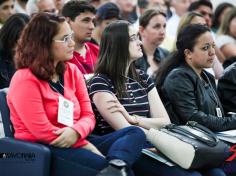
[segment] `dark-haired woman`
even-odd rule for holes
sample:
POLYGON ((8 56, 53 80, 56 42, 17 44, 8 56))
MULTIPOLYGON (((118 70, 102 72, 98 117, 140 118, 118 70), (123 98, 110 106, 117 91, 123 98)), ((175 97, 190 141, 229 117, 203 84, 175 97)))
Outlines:
POLYGON ((165 39, 166 17, 165 13, 157 9, 147 9, 140 17, 140 24, 139 31, 141 38, 142 42, 142 46, 143 56, 140 58, 136 60, 135 64, 137 69, 141 69, 142 70, 146 73, 151 76, 154 76, 154 74, 158 69, 161 62, 166 59, 169 54, 169 52, 165 49, 161 47, 160 46, 164 39, 165 39))
POLYGON ((203 69, 208 68, 212 66, 215 55, 215 43, 213 39, 209 28, 204 25, 197 24, 193 24, 185 27, 179 32, 176 44, 177 50, 162 66, 158 71, 157 76, 157 87, 163 100, 172 122, 178 124, 184 124, 188 121, 195 121, 205 126, 214 131, 222 131, 236 128, 236 117, 225 117, 221 103, 217 95, 214 77, 203 69))
POLYGON ((15 45, 16 45, 17 41, 20 36, 21 32, 26 24, 30 21, 28 15, 19 13, 13 15, 5 22, 3 26, 0 30, 0 89, 4 88, 9 86, 10 82, 11 79, 15 71, 15 67, 13 61, 15 45))
POLYGON ((127 172, 129 176, 133 175, 131 167, 141 153, 142 147, 145 141, 145 136, 142 130, 136 127, 130 127, 98 138, 90 136, 89 140, 86 139, 93 129, 95 125, 95 121, 89 98, 82 73, 78 69, 75 65, 65 62, 72 58, 75 43, 73 40, 73 33, 69 25, 63 17, 47 13, 40 13, 34 16, 23 31, 16 48, 16 53, 15 58, 17 70, 12 79, 7 97, 7 101, 10 109, 10 115, 15 131, 15 138, 28 141, 44 143, 51 149, 52 157, 52 167, 54 175, 87 176, 93 176, 103 169, 103 174, 116 169, 111 166, 117 165, 121 168, 123 172, 127 172))
POLYGON ((177 50, 162 66, 162 69, 158 70, 157 81, 157 87, 160 91, 171 118, 171 121, 178 124, 183 124, 190 120, 196 121, 214 131, 222 131, 236 128, 236 118, 232 117, 224 118, 224 112, 216 92, 216 88, 213 76, 204 70, 204 68, 209 68, 212 66, 215 55, 215 43, 211 35, 208 27, 198 24, 193 24, 186 27, 179 33, 176 44, 177 50))

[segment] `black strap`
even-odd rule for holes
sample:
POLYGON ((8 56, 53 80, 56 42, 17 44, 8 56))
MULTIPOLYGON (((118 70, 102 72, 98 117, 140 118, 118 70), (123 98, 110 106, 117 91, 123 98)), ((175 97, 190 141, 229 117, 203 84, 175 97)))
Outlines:
POLYGON ((213 147, 217 145, 219 140, 218 139, 215 134, 205 127, 195 122, 189 122, 185 125, 192 128, 193 129, 199 131, 203 133, 207 136, 207 139, 203 137, 197 135, 193 133, 185 128, 183 128, 174 124, 167 125, 165 128, 170 131, 175 133, 187 136, 191 136, 200 141, 208 145, 209 146, 213 147))

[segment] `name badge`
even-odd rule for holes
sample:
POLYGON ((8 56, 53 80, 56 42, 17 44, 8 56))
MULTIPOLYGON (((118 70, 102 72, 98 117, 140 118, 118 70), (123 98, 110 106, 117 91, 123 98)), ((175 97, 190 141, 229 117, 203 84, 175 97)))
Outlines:
POLYGON ((68 100, 61 96, 59 96, 59 100, 58 115, 58 122, 65 125, 70 127, 71 126, 73 125, 73 113, 74 103, 72 101, 68 100))
POLYGON ((222 113, 220 108, 216 108, 216 112, 218 117, 222 117, 222 113))

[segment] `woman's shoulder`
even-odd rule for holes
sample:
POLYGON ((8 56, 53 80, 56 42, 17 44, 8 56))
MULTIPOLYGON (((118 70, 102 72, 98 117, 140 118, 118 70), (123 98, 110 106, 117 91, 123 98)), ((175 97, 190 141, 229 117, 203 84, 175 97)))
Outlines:
POLYGON ((97 92, 107 92, 114 93, 115 89, 114 91, 114 86, 111 80, 107 75, 103 74, 96 74, 87 82, 87 86, 88 90, 90 96, 97 92))
POLYGON ((21 68, 23 69, 18 69, 13 76, 11 80, 10 87, 17 87, 15 88, 19 87, 19 84, 23 86, 26 85, 26 86, 38 84, 41 84, 41 80, 36 77, 29 68, 21 68))
POLYGON ((188 66, 186 64, 182 64, 184 65, 181 65, 177 67, 170 71, 171 72, 167 75, 169 76, 170 74, 170 76, 179 75, 195 75, 193 70, 188 66))
POLYGON ((198 78, 197 74, 191 69, 193 68, 191 68, 185 64, 183 65, 181 65, 174 69, 170 71, 170 72, 167 76, 165 80, 168 81, 176 81, 176 83, 181 83, 183 81, 187 81, 196 82, 196 81, 198 78))
POLYGON ((89 84, 99 82, 108 83, 106 84, 111 84, 112 82, 110 78, 109 79, 108 75, 100 73, 98 74, 96 74, 90 79, 89 84))
POLYGON ((33 79, 31 80, 36 79, 38 79, 36 77, 29 68, 21 68, 23 69, 18 69, 15 73, 13 77, 15 79, 33 79))

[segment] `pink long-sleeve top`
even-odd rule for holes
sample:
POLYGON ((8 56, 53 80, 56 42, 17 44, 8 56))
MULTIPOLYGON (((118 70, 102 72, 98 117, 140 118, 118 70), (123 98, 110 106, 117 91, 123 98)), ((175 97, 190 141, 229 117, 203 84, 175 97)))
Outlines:
MULTIPOLYGON (((15 74, 12 79, 7 97, 7 100, 10 111, 11 120, 15 130, 15 138, 33 142, 40 142, 48 144, 58 137, 52 132, 64 127, 66 126, 57 122, 59 96, 63 96, 61 94, 52 90, 47 81, 40 80, 27 68, 25 69, 19 69, 15 74)), ((95 120, 90 101, 87 91, 84 79, 82 74, 75 65, 66 62, 66 70, 64 74, 64 97, 74 103, 74 119, 72 128, 78 132, 81 137, 72 147, 78 147, 87 144, 86 137, 93 131, 95 124, 95 120)))

